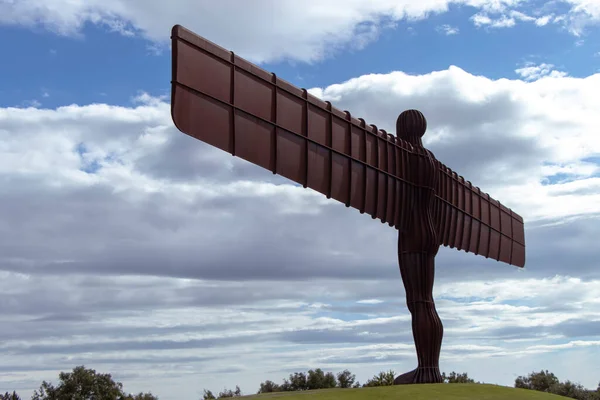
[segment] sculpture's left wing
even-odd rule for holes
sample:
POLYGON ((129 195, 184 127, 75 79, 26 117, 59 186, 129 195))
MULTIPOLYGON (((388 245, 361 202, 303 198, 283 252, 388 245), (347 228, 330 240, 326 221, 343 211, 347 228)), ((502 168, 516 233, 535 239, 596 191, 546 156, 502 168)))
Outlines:
POLYGON ((440 244, 468 252, 481 255, 519 267, 523 267, 525 263, 525 243, 523 218, 467 181, 442 163, 438 161, 438 169, 440 178, 436 189, 436 196, 434 208, 434 219, 440 244))
POLYGON ((404 226, 410 211, 411 193, 414 186, 410 181, 410 159, 415 156, 407 143, 343 111, 270 73, 180 26, 176 25, 172 32, 172 81, 171 110, 173 120, 178 129, 188 135, 318 192, 396 228, 404 226))

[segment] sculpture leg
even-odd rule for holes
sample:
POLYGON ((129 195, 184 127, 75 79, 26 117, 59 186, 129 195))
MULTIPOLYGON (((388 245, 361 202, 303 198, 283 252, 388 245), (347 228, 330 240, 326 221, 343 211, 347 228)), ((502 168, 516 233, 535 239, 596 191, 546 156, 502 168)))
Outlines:
POLYGON ((395 379, 394 384, 424 383, 441 383, 442 379, 439 367, 439 358, 443 334, 443 326, 435 308, 433 297, 434 267, 434 255, 430 255, 425 252, 419 253, 399 253, 400 270, 406 293, 408 308, 412 316, 412 327, 418 360, 418 367, 414 370, 399 376, 395 379))

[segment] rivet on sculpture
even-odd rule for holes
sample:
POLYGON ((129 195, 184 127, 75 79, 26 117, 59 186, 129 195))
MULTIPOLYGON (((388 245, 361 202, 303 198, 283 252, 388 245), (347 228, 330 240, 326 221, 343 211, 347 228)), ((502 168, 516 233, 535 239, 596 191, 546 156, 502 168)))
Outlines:
POLYGON ((395 378, 395 384, 426 383, 442 383, 438 362, 444 330, 432 296, 435 257, 441 244, 520 267, 525 265, 525 244, 523 219, 437 160, 432 152, 423 147, 422 138, 428 126, 422 112, 411 110, 402 112, 396 121, 396 137, 318 98, 176 24, 172 31, 172 82, 171 111, 174 124, 184 133, 292 180, 369 215, 398 230, 398 259, 408 307, 412 317, 412 327, 418 362, 417 368, 395 378))

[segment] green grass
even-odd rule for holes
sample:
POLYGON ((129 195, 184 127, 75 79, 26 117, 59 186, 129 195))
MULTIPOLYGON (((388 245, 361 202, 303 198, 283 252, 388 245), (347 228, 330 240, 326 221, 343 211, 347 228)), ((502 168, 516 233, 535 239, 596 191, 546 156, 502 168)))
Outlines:
POLYGON ((420 385, 407 385, 352 389, 333 389, 298 392, 289 392, 269 393, 245 397, 249 399, 259 399, 304 400, 308 398, 319 400, 393 400, 399 399, 422 400, 465 400, 469 399, 484 400, 552 400, 567 399, 566 397, 530 390, 513 388, 486 384, 422 384, 420 385))

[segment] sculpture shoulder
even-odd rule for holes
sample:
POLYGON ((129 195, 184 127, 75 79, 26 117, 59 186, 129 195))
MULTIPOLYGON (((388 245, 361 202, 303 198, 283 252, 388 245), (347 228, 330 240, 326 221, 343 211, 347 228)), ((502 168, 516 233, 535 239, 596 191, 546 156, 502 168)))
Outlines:
POLYGON ((428 149, 424 149, 427 155, 433 159, 436 163, 436 164, 439 163, 439 162, 435 156, 433 152, 428 149))

